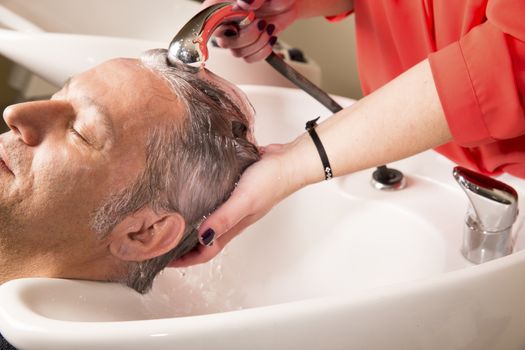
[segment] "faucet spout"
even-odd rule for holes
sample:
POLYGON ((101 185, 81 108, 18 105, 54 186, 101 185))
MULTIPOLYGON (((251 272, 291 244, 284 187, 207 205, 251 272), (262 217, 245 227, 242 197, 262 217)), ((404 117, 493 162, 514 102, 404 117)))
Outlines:
POLYGON ((512 250, 512 226, 518 216, 518 195, 514 188, 502 182, 461 167, 455 167, 452 174, 469 199, 470 204, 465 223, 462 253, 467 259, 475 263, 480 263, 510 254, 512 250))
POLYGON ((233 2, 226 2, 216 4, 202 10, 186 23, 180 31, 176 35, 170 43, 168 51, 168 59, 170 64, 174 65, 182 63, 194 67, 200 67, 208 58, 208 53, 207 44, 213 33, 218 26, 227 22, 233 22, 242 25, 250 23, 255 17, 254 13, 250 11, 245 11, 237 8, 233 2))

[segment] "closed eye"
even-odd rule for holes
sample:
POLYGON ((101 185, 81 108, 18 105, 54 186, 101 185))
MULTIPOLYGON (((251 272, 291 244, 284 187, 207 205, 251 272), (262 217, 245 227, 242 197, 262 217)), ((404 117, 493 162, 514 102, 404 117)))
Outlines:
POLYGON ((85 143, 88 145, 90 145, 90 144, 85 137, 82 136, 74 127, 70 127, 70 132, 75 135, 75 136, 79 138, 85 143))

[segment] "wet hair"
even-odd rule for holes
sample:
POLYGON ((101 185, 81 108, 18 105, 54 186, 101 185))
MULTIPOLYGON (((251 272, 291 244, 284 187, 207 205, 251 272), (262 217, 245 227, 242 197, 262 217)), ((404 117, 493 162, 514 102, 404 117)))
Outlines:
POLYGON ((166 129, 154 129, 148 137, 145 168, 131 186, 113 195, 100 207, 95 211, 92 222, 93 229, 102 237, 106 236, 123 218, 148 205, 157 212, 177 212, 184 218, 186 225, 183 237, 178 245, 166 254, 145 261, 128 263, 125 276, 119 281, 143 294, 151 288, 154 278, 171 261, 187 253, 198 244, 197 229, 202 220, 228 199, 241 175, 245 169, 261 157, 256 146, 252 141, 252 132, 248 118, 234 102, 221 90, 192 71, 179 67, 173 67, 168 64, 166 50, 157 49, 145 52, 139 59, 144 66, 166 81, 176 96, 183 103, 185 116, 175 115, 173 126, 166 129))

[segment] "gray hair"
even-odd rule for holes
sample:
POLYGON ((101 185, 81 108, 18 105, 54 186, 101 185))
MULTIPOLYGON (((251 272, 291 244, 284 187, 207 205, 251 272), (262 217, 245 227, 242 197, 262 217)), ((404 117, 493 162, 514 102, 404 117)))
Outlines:
POLYGON ((148 205, 158 212, 176 212, 182 215, 187 225, 181 242, 173 249, 164 255, 144 261, 130 263, 124 277, 119 282, 126 284, 140 293, 145 293, 150 289, 156 275, 172 260, 182 256, 198 245, 197 228, 203 218, 212 212, 230 196, 240 176, 245 169, 260 158, 256 145, 249 141, 251 134, 248 119, 225 93, 187 68, 169 66, 165 50, 157 49, 145 52, 140 59, 143 65, 165 80, 184 105, 186 117, 180 122, 174 120, 173 127, 167 130, 154 129, 149 136, 146 148, 147 155, 145 168, 133 184, 121 192, 114 194, 100 207, 95 211, 92 222, 92 229, 102 236, 106 235, 125 217, 148 205))

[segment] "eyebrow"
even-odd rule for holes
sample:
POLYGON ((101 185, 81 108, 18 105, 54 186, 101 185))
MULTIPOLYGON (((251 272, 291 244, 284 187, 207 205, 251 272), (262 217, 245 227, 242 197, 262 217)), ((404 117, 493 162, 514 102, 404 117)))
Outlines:
POLYGON ((90 106, 95 108, 100 118, 97 118, 96 122, 95 127, 102 127, 103 134, 105 138, 104 144, 106 140, 113 142, 115 137, 114 128, 112 120, 109 116, 110 114, 107 108, 88 96, 83 96, 81 99, 85 101, 90 106))
MULTIPOLYGON (((107 108, 99 103, 95 100, 88 96, 84 95, 81 98, 82 101, 91 106, 95 108, 97 113, 101 118, 97 118, 97 122, 95 127, 102 127, 103 134, 106 139, 102 141, 110 140, 108 141, 113 142, 115 137, 114 126, 110 117, 110 114, 107 108)), ((67 91, 70 87, 73 77, 69 77, 63 85, 63 89, 67 91)))

